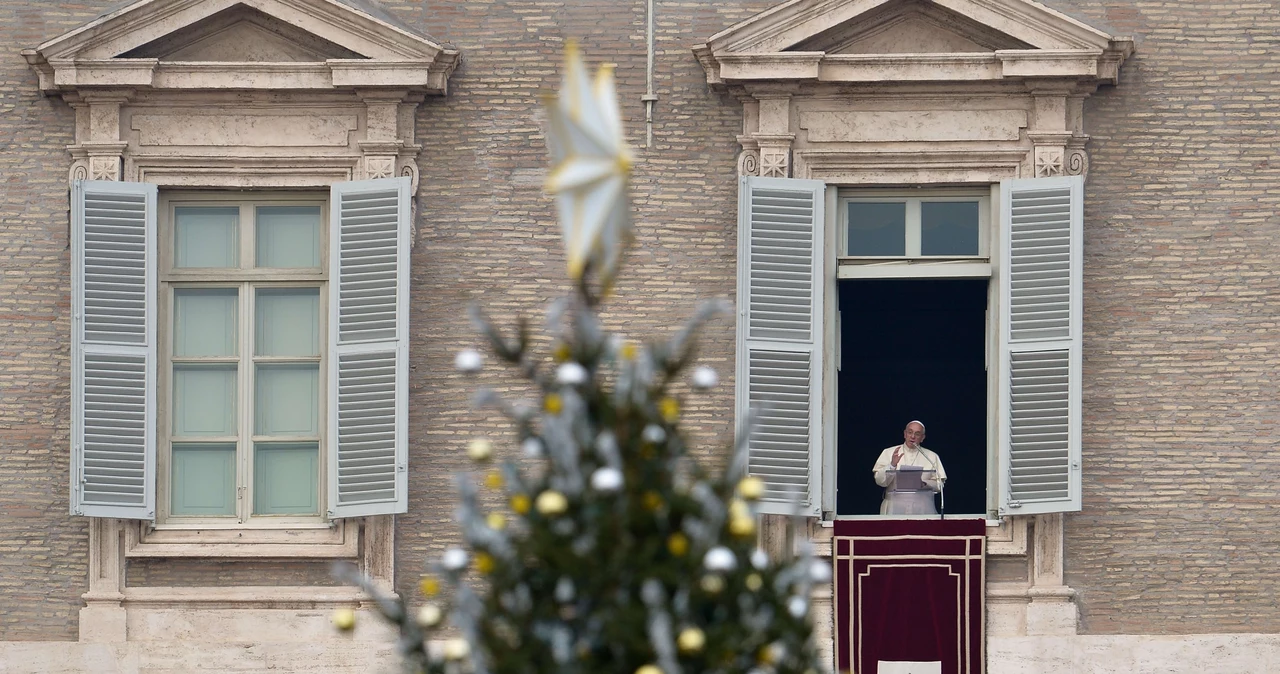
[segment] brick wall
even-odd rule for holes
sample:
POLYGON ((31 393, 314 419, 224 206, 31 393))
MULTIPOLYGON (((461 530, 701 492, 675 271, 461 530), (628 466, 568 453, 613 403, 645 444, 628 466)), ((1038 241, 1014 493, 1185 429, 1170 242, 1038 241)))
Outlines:
MULTIPOLYGON (((1085 297, 1085 511, 1067 518, 1067 583, 1079 590, 1083 630, 1094 633, 1266 632, 1280 629, 1272 599, 1280 588, 1280 503, 1266 479, 1280 462, 1267 451, 1277 440, 1277 277, 1274 273, 1280 176, 1271 165, 1280 97, 1277 18, 1269 3, 1047 1, 1074 16, 1139 38, 1138 54, 1123 69, 1121 87, 1104 89, 1086 104, 1092 163, 1087 195, 1085 297)), ((643 144, 644 0, 387 2, 382 4, 401 20, 462 49, 449 98, 428 100, 419 113, 418 137, 423 146, 417 246, 413 252, 410 514, 399 520, 397 566, 401 589, 409 592, 425 561, 457 539, 452 517, 453 475, 470 467, 460 448, 476 434, 504 437, 504 421, 469 409, 472 382, 451 371, 455 350, 475 343, 464 308, 478 301, 504 325, 518 312, 539 317, 547 300, 565 289, 560 241, 550 204, 540 193, 546 159, 536 118, 538 95, 553 88, 563 37, 578 36, 591 62, 616 62, 624 114, 633 145, 643 144)), ((43 99, 18 51, 86 22, 113 2, 0 2, 0 216, 0 269, 0 532, 0 640, 73 639, 86 575, 86 526, 66 514, 69 363, 66 145, 72 142, 72 112, 58 100, 43 99)), ((688 314, 697 300, 734 294, 736 103, 711 94, 689 49, 725 27, 774 4, 773 0, 659 2, 655 147, 637 149, 637 240, 607 316, 610 326, 635 337, 663 333, 688 314)), ((700 445, 713 452, 728 435, 734 331, 728 317, 711 326, 702 359, 720 370, 726 383, 710 395, 693 398, 686 417, 700 445)), ((521 393, 506 374, 487 370, 478 382, 521 393)), ((174 569, 148 568, 133 575, 167 579, 174 569)))

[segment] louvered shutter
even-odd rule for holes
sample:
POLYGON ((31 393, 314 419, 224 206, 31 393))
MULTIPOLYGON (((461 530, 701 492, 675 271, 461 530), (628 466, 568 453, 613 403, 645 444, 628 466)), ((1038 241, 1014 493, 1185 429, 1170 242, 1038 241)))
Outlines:
POLYGON ((331 519, 407 512, 407 423, 409 247, 410 243, 410 183, 407 177, 334 184, 331 193, 330 299, 329 432, 328 508, 331 519))
POLYGON ((760 510, 765 513, 818 515, 820 510, 822 351, 824 205, 825 184, 819 181, 792 179, 742 177, 740 184, 738 281, 738 343, 736 405, 739 428, 750 411, 755 415, 748 444, 749 473, 762 479, 766 487, 760 510))
POLYGON ((156 405, 156 185, 103 181, 74 181, 72 189, 72 411, 71 512, 76 515, 151 520, 155 517, 156 405))
POLYGON ((1076 511, 1081 509, 1081 381, 1082 177, 1011 180, 1002 183, 1002 253, 1000 279, 1002 313, 1000 343, 1000 514, 1034 514, 1076 511))

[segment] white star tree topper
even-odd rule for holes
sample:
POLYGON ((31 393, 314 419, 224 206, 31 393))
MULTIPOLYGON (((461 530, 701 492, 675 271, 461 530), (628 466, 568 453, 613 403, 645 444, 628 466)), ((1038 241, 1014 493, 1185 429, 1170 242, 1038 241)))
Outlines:
POLYGON ((622 252, 631 240, 631 221, 628 199, 628 188, 632 159, 624 139, 612 66, 599 67, 594 80, 588 80, 585 64, 575 42, 566 44, 565 72, 559 95, 547 103, 549 118, 547 141, 552 160, 552 169, 546 184, 547 191, 555 196, 565 245, 569 276, 580 281, 589 266, 596 268, 603 288, 608 289, 617 271, 622 252))

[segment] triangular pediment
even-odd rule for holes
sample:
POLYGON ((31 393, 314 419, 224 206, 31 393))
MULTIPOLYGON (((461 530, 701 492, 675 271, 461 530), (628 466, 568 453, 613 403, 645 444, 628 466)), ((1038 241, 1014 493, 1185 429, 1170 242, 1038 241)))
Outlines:
POLYGON ((987 52, 1004 49, 1028 49, 1033 47, 1025 42, 932 2, 918 0, 913 2, 889 3, 825 30, 790 47, 785 51, 822 52, 831 54, 960 53, 987 52))
POLYGON ((332 59, 359 59, 365 56, 247 6, 237 5, 120 55, 119 58, 155 58, 161 61, 188 62, 316 62, 332 59))
POLYGON ((1132 39, 1113 36, 1033 0, 788 0, 715 35, 694 51, 713 85, 739 81, 827 81, 832 82, 950 80, 972 81, 1029 77, 1072 78, 1115 81, 1120 63, 1133 51, 1132 39))
POLYGON ((441 90, 457 62, 457 50, 407 27, 364 0, 138 0, 23 53, 41 76, 41 86, 45 91, 91 85, 166 88, 228 88, 234 80, 242 88, 276 88, 284 80, 286 88, 323 89, 321 67, 331 71, 329 87, 366 86, 405 86, 416 89, 441 90), (261 76, 245 77, 233 64, 254 64, 261 76), (261 68, 268 64, 285 64, 267 76, 261 68), (187 70, 165 72, 168 63, 187 70), (300 77, 291 84, 287 79, 293 72, 300 77))

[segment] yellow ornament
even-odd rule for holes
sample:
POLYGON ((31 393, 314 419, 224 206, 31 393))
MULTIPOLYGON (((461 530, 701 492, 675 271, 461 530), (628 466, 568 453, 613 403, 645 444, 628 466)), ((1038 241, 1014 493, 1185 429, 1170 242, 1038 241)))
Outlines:
POLYGON ((739 482, 737 489, 740 496, 745 499, 752 501, 757 500, 763 496, 764 488, 764 482, 759 478, 752 476, 748 476, 739 482))
POLYGON ((762 588, 763 581, 760 575, 756 573, 751 573, 746 577, 744 582, 746 586, 750 591, 755 592, 762 588))
POLYGON ((482 574, 489 574, 495 569, 495 561, 493 557, 487 553, 483 552, 477 552, 474 557, 474 562, 476 570, 482 574))
POLYGON ((732 535, 740 537, 748 537, 753 535, 756 530, 756 526, 754 518, 747 516, 735 516, 730 518, 729 525, 729 530, 732 535))
POLYGON ((706 638, 704 633, 700 628, 693 627, 683 629, 678 636, 676 641, 678 649, 683 653, 696 653, 702 650, 705 645, 706 638))
POLYGON ((417 616, 417 621, 418 625, 425 628, 432 627, 438 624, 442 617, 442 612, 440 608, 433 604, 426 604, 419 609, 417 616))
POLYGON ((564 495, 554 490, 547 490, 538 495, 535 504, 536 508, 541 514, 548 515, 555 515, 560 514, 566 511, 568 507, 568 501, 564 495))
POLYGON ((485 479, 485 485, 492 489, 500 489, 504 483, 501 471, 493 470, 487 473, 485 479))
POLYGON ((660 494, 654 491, 646 491, 642 497, 642 504, 644 508, 650 511, 657 511, 665 504, 660 494))
POLYGON ((419 588, 421 593, 425 596, 430 597, 437 595, 440 590, 440 585, 439 580, 432 576, 425 575, 420 578, 420 584, 419 588))
POLYGON ((495 512, 487 515, 486 520, 487 525, 492 529, 496 531, 504 530, 506 523, 505 517, 501 513, 495 512))
POLYGON ((479 463, 484 463, 491 459, 493 450, 491 442, 485 438, 474 438, 468 444, 467 452, 470 458, 479 463))
POLYGON ((663 671, 658 667, 654 665, 644 665, 637 669, 634 674, 663 674, 663 671))
POLYGON ((706 592, 710 594, 717 594, 723 590, 725 584, 724 580, 720 575, 710 574, 702 577, 700 581, 700 587, 706 592))
POLYGON ((671 535, 667 541, 667 548, 672 555, 679 557, 683 556, 688 552, 689 544, 688 538, 682 533, 677 532, 671 535))
POLYGON ((658 403, 659 412, 663 419, 669 424, 674 424, 679 420, 680 412, 680 404, 673 398, 667 397, 661 399, 658 403))
POLYGON ((531 506, 531 502, 528 496, 523 494, 517 494, 511 497, 510 502, 511 509, 516 513, 523 515, 528 513, 531 506))
POLYGON ((566 343, 560 343, 554 348, 553 357, 556 362, 566 362, 572 357, 572 351, 570 345, 566 343))
POLYGON ((745 517, 750 516, 751 512, 745 501, 738 499, 734 499, 730 501, 728 509, 730 517, 745 517))
POLYGON ((350 631, 355 627, 356 621, 356 616, 354 610, 347 608, 338 608, 332 615, 332 622, 336 628, 342 631, 350 631))
POLYGON ((629 360, 634 360, 638 352, 637 346, 633 342, 627 341, 619 348, 619 354, 622 359, 629 360))
POLYGON ((468 642, 460 638, 456 638, 445 642, 442 649, 442 653, 446 659, 453 660, 460 660, 465 658, 470 654, 470 648, 468 642))
POLYGON ((563 410, 563 402, 560 396, 553 393, 545 395, 543 402, 543 406, 545 411, 550 414, 557 415, 563 410))

